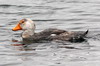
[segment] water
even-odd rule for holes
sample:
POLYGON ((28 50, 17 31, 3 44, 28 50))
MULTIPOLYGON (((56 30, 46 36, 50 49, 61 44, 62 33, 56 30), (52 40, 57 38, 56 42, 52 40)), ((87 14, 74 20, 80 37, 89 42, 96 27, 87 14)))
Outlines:
POLYGON ((99 33, 100 29, 100 6, 100 1, 98 0, 0 0, 0 42, 0 66, 99 66, 100 64, 100 37, 99 33), (61 42, 40 43, 34 43, 27 45, 23 45, 22 42, 20 35, 22 31, 14 32, 11 30, 17 23, 21 18, 29 18, 33 20, 36 24, 36 32, 42 31, 43 30, 47 28, 57 28, 66 30, 71 31, 85 31, 88 29, 90 30, 89 35, 91 34, 94 36, 86 41, 88 42, 79 43, 61 42))

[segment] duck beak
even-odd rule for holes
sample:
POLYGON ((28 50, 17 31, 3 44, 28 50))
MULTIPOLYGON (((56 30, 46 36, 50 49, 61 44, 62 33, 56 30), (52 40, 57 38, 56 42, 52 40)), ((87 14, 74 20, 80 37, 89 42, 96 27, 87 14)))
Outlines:
POLYGON ((19 23, 16 25, 17 26, 12 29, 14 31, 22 30, 22 29, 19 23))

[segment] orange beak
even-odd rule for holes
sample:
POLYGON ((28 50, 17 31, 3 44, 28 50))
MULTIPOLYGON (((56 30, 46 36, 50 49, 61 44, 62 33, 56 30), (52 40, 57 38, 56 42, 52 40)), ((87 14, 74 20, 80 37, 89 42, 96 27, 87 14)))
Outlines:
POLYGON ((17 26, 12 29, 14 31, 22 30, 22 29, 19 23, 16 25, 17 26))

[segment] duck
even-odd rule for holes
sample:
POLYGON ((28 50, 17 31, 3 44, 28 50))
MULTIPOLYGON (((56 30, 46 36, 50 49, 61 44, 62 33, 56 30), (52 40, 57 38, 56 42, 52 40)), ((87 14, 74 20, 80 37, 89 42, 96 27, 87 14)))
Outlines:
POLYGON ((35 32, 36 27, 35 22, 28 18, 24 18, 23 20, 22 18, 14 28, 12 28, 12 31, 17 31, 22 30, 23 31, 21 35, 22 39, 25 41, 39 42, 40 41, 53 41, 57 40, 60 41, 58 40, 62 41, 77 42, 82 42, 86 40, 86 38, 85 40, 87 33, 88 35, 88 30, 84 32, 78 31, 68 31, 60 29, 54 28, 49 28, 44 30, 37 33, 38 32, 35 32))

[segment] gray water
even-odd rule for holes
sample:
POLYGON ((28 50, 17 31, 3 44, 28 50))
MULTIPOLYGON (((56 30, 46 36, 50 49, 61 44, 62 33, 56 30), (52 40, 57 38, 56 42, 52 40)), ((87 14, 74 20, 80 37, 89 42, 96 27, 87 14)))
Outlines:
POLYGON ((100 0, 0 0, 0 66, 99 66, 100 64, 100 33, 99 35, 100 27, 100 0), (58 42, 40 43, 32 43, 28 45, 23 45, 20 35, 22 31, 14 32, 11 30, 18 22, 18 21, 22 19, 23 18, 29 18, 33 20, 35 22, 36 26, 36 32, 38 32, 48 28, 57 28, 66 30, 71 31, 85 31, 88 29, 90 30, 89 35, 91 34, 95 35, 91 38, 89 38, 86 42, 78 43, 62 42, 58 42))

